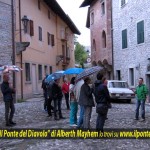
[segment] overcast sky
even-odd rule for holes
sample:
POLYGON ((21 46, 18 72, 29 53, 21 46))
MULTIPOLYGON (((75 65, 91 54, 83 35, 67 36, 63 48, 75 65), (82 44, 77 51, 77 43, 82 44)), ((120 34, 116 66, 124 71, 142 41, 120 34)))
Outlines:
POLYGON ((87 13, 88 7, 79 8, 79 7, 82 3, 85 0, 57 0, 57 1, 64 11, 65 13, 69 15, 69 16, 72 20, 81 33, 80 37, 79 35, 78 38, 78 42, 83 45, 86 46, 90 46, 90 31, 87 27, 86 29, 86 23, 87 13))

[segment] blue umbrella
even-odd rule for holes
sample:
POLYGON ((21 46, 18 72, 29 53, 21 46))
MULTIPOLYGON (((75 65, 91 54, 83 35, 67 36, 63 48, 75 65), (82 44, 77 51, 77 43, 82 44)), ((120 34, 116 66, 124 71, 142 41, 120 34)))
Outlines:
POLYGON ((58 71, 49 75, 48 76, 46 79, 46 82, 51 82, 51 81, 59 79, 64 76, 64 71, 58 71))
POLYGON ((67 75, 72 74, 77 74, 81 73, 84 69, 80 68, 70 68, 66 70, 65 70, 64 74, 69 74, 67 75))

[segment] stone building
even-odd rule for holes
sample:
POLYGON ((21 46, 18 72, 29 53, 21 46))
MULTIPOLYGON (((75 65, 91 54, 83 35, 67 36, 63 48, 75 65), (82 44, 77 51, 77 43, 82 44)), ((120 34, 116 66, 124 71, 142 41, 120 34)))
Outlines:
POLYGON ((124 80, 128 81, 130 87, 135 88, 138 83, 138 77, 142 77, 149 88, 150 89, 150 52, 150 19, 149 20, 150 12, 150 7, 149 9, 150 1, 148 0, 140 0, 136 1, 130 0, 113 0, 112 8, 113 12, 113 45, 114 45, 113 49, 114 53, 113 52, 114 58, 114 69, 115 79, 124 80))
POLYGON ((13 53, 12 48, 13 50, 13 46, 12 31, 12 7, 11 0, 0 0, 0 65, 8 64, 12 65, 13 53))
POLYGON ((104 67, 105 68, 104 70, 107 76, 108 79, 113 78, 112 63, 112 49, 111 22, 111 0, 84 0, 80 7, 90 6, 89 7, 87 16, 86 27, 90 29, 91 35, 91 57, 93 65, 99 65, 104 67))
MULTIPOLYGON (((11 65, 14 64, 14 52, 13 54, 14 48, 14 34, 12 34, 13 32, 13 23, 12 5, 12 0, 0 0, 0 65, 4 65, 7 64, 11 65)), ((0 75, 0 84, 2 81, 2 75, 0 75)), ((1 91, 0 90, 0 100, 2 97, 1 91)))

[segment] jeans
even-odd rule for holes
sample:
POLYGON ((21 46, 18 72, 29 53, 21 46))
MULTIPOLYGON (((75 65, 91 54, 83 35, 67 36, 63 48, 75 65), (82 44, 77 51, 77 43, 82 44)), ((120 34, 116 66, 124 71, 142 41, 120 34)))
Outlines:
POLYGON ((62 99, 54 99, 54 117, 57 118, 57 109, 58 107, 59 117, 62 117, 61 107, 62 99))
POLYGON ((135 116, 137 120, 139 116, 139 109, 141 104, 141 116, 144 120, 145 118, 145 100, 137 100, 136 105, 136 116, 135 116))
POLYGON ((102 131, 103 133, 103 129, 105 121, 107 114, 107 112, 105 115, 98 113, 96 124, 96 130, 98 131, 102 131))
POLYGON ((65 97, 67 109, 70 109, 69 102, 69 93, 65 93, 65 97))
POLYGON ((90 122, 92 110, 92 107, 90 106, 84 106, 84 112, 83 125, 84 129, 90 129, 90 122))
POLYGON ((9 124, 10 121, 11 123, 15 112, 15 108, 13 100, 9 100, 11 101, 5 101, 5 118, 6 124, 9 124), (11 111, 10 112, 10 110, 11 110, 11 111))
POLYGON ((83 122, 84 110, 84 106, 80 106, 80 115, 77 127, 80 128, 81 128, 82 124, 83 126, 83 122))
POLYGON ((71 102, 70 105, 71 108, 70 113, 70 123, 71 125, 76 124, 77 124, 77 114, 78 106, 77 102, 71 102))

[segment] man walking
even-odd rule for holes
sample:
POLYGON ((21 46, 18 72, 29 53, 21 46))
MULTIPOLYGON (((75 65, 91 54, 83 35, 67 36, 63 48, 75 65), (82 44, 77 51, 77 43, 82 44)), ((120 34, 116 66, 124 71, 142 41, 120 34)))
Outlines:
POLYGON ((144 121, 145 119, 145 103, 148 92, 148 90, 145 84, 143 84, 143 78, 139 78, 139 84, 136 89, 135 94, 137 95, 136 110, 135 120, 138 120, 139 118, 139 108, 141 104, 141 114, 142 120, 140 121, 144 121))
POLYGON ((5 116, 6 126, 11 126, 16 124, 16 123, 12 121, 15 111, 15 108, 12 94, 15 93, 15 89, 10 86, 9 81, 9 76, 8 74, 4 74, 3 77, 3 82, 1 86, 1 92, 2 90, 3 97, 5 104, 5 116))

